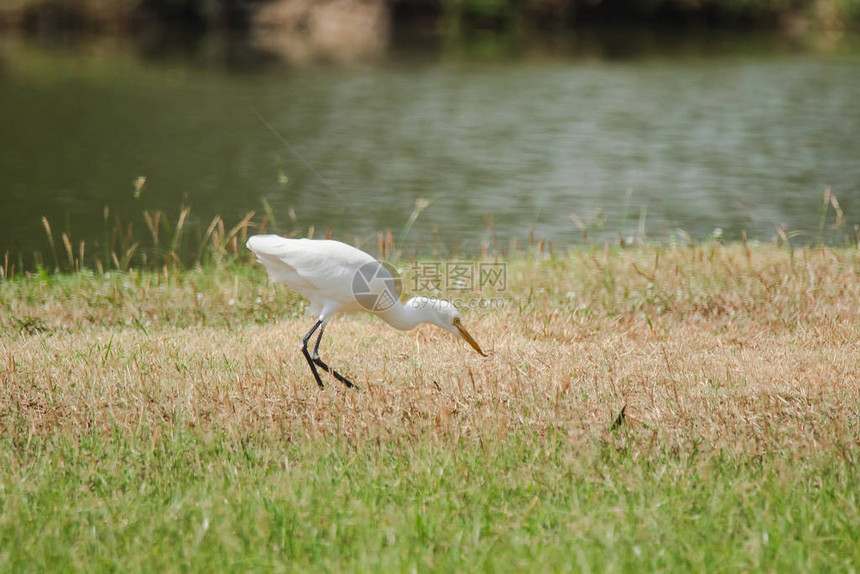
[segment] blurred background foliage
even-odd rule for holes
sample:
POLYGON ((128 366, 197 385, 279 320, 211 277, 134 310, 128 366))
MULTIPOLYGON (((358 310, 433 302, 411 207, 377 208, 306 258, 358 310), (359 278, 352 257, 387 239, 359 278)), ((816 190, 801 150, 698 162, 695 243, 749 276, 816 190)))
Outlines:
POLYGON ((4 0, 0 6, 0 26, 40 31, 62 28, 125 29, 142 23, 242 29, 252 26, 301 25, 302 18, 292 19, 285 15, 316 10, 328 10, 335 6, 341 11, 364 10, 369 5, 376 5, 385 11, 392 22, 418 20, 461 29, 511 29, 524 26, 542 29, 568 28, 583 24, 624 23, 694 27, 758 27, 777 28, 790 32, 806 31, 811 29, 838 30, 857 27, 860 17, 860 0, 4 0))

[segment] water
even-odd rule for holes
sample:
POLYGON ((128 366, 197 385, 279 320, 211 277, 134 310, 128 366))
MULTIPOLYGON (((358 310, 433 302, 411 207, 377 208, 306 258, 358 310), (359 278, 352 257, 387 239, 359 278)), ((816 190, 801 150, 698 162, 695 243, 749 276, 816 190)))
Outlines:
POLYGON ((817 241, 821 191, 830 186, 848 217, 848 229, 860 219, 860 51, 847 49, 825 52, 799 49, 784 42, 745 38, 675 42, 616 43, 530 44, 490 38, 467 44, 396 42, 367 61, 319 64, 287 62, 242 41, 203 38, 190 43, 146 44, 99 39, 52 47, 0 36, 0 253, 47 249, 40 218, 92 245, 102 236, 104 206, 144 231, 142 210, 163 209, 173 218, 184 201, 204 226, 217 213, 232 222, 269 201, 281 230, 332 227, 336 237, 348 238, 390 229, 399 234, 419 198, 430 200, 409 234, 414 242, 436 237, 446 245, 473 251, 493 233, 500 243, 534 234, 565 244, 581 240, 571 214, 589 227, 589 239, 614 239, 643 230, 652 240, 666 240, 681 229, 694 238, 705 238, 721 227, 725 238, 772 238, 779 224, 817 241), (142 194, 134 198, 132 180, 147 177, 142 194), (325 182, 284 146, 286 140, 325 182))

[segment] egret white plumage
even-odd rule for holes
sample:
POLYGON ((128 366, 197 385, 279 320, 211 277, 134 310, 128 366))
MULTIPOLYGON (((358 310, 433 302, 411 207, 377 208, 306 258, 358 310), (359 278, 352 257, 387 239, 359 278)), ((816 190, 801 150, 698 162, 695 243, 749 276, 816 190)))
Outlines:
POLYGON ((460 336, 480 354, 486 356, 476 341, 463 327, 458 310, 450 301, 420 296, 401 303, 394 288, 395 278, 384 265, 368 254, 352 246, 333 240, 290 239, 274 235, 257 235, 249 238, 246 245, 266 268, 271 279, 284 284, 311 302, 310 310, 318 319, 302 339, 302 352, 319 387, 324 387, 316 366, 328 372, 348 387, 355 387, 351 381, 326 364, 319 356, 319 347, 326 325, 336 315, 344 312, 367 311, 378 316, 391 326, 400 330, 410 330, 423 323, 431 323, 460 336), (318 334, 311 353, 308 349, 309 341, 317 330, 318 334))

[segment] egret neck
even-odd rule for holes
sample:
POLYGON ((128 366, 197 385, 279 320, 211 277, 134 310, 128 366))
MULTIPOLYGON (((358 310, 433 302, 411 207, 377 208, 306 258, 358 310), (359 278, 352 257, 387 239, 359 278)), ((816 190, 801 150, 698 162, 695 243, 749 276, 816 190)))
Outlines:
POLYGON ((400 330, 410 330, 423 323, 429 323, 440 327, 461 337, 475 350, 482 356, 487 356, 482 350, 480 346, 468 332, 462 324, 457 310, 453 303, 446 300, 419 296, 410 299, 404 303, 397 302, 390 308, 384 311, 376 313, 389 325, 400 330))
POLYGON ((391 326, 400 330, 411 330, 423 323, 430 323, 448 329, 447 325, 442 322, 444 310, 449 308, 453 309, 453 304, 445 300, 419 296, 410 299, 404 303, 397 302, 387 310, 377 312, 378 316, 391 326))

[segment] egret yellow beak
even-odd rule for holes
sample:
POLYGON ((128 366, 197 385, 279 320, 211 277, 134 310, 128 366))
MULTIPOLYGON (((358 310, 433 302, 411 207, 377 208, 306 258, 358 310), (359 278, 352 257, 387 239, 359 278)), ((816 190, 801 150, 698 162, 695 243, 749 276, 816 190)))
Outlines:
POLYGON ((481 349, 478 343, 474 339, 466 330, 462 325, 460 320, 457 316, 453 320, 453 324, 457 329, 460 335, 481 355, 485 357, 487 356, 481 349))

